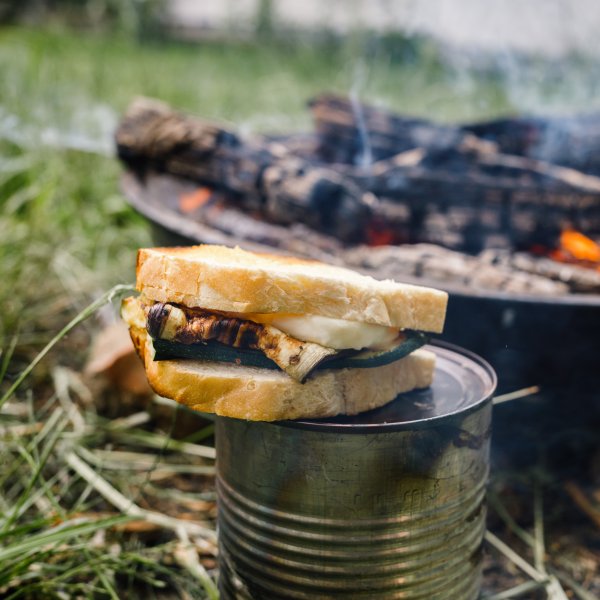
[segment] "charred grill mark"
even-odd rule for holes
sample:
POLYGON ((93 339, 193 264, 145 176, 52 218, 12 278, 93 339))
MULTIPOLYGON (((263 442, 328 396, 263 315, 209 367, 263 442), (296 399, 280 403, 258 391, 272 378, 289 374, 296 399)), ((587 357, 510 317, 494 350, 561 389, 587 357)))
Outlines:
POLYGON ((264 326, 250 321, 229 317, 224 317, 208 312, 177 307, 162 303, 157 303, 148 309, 147 324, 147 329, 152 338, 162 338, 187 344, 211 341, 217 341, 232 347, 256 349, 260 348, 260 339, 264 334, 264 326), (181 311, 186 318, 176 323, 170 335, 166 335, 168 322, 174 310, 181 311))
POLYGON ((160 338, 162 334, 165 325, 170 313, 170 307, 163 303, 156 303, 149 308, 147 315, 147 330, 151 337, 156 338, 160 338))
POLYGON ((265 328, 261 325, 247 321, 242 321, 241 324, 238 328, 235 340, 233 344, 236 347, 242 347, 259 348, 260 334, 265 328))
POLYGON ((214 322, 210 322, 205 332, 207 339, 213 339, 230 346, 241 348, 249 348, 254 349, 258 348, 260 334, 263 329, 263 326, 252 322, 234 318, 222 318, 214 317, 214 322))

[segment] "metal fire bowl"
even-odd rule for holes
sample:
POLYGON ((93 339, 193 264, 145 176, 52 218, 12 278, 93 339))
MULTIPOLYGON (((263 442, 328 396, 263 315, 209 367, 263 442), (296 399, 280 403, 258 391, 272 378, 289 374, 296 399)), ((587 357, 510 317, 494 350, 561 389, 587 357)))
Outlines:
MULTIPOLYGON (((600 380, 600 372, 597 368, 597 358, 600 354, 600 295, 570 294, 552 297, 506 293, 473 289, 460 285, 447 284, 423 278, 409 282, 443 289, 450 294, 445 330, 442 339, 473 351, 490 362, 498 374, 500 392, 526 386, 565 384, 582 381, 600 380)), ((262 252, 273 252, 274 248, 262 242, 232 236, 205 225, 177 211, 180 195, 198 188, 196 183, 166 175, 149 174, 144 180, 129 172, 123 175, 122 188, 129 203, 151 223, 155 244, 167 246, 206 243, 229 245, 240 245, 247 249, 262 252)))

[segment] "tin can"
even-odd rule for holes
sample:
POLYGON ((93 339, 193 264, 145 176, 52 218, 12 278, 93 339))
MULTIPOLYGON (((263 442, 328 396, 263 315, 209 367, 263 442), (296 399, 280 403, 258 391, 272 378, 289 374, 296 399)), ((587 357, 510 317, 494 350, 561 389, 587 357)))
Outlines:
POLYGON ((385 407, 353 417, 271 423, 251 422, 219 417, 216 424, 220 589, 222 599, 283 599, 358 598, 453 600, 478 598, 481 581, 481 548, 485 526, 485 492, 489 469, 489 449, 491 429, 491 399, 497 380, 491 367, 481 359, 458 348, 438 345, 430 347, 438 356, 433 386, 402 395, 385 407))

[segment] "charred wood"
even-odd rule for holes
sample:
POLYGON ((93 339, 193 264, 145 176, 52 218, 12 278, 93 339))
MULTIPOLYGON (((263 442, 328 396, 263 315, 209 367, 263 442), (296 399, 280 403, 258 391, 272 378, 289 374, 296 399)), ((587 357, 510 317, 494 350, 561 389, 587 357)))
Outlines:
POLYGON ((410 241, 436 242, 455 249, 477 252, 487 247, 498 247, 527 249, 536 244, 553 248, 561 231, 567 228, 575 228, 595 235, 600 232, 600 179, 571 169, 521 157, 480 151, 468 146, 438 152, 415 149, 365 167, 335 165, 351 179, 383 200, 376 209, 376 215, 382 215, 396 232, 410 231, 410 241), (390 204, 400 204, 404 210, 395 210, 390 204))
POLYGON ((340 174, 328 168, 315 166, 303 158, 291 156, 280 144, 256 141, 250 142, 243 141, 233 133, 213 124, 178 113, 161 103, 140 99, 129 108, 116 133, 118 156, 133 169, 142 174, 150 169, 188 178, 226 191, 239 205, 251 210, 261 210, 267 218, 277 223, 290 224, 299 220, 316 229, 335 236, 346 242, 359 242, 364 236, 363 224, 370 218, 372 195, 351 182, 346 182, 340 174))
POLYGON ((401 116, 382 108, 366 105, 347 97, 330 94, 323 94, 309 102, 319 142, 319 155, 327 162, 361 165, 388 158, 414 148, 423 148, 427 150, 442 150, 456 147, 465 143, 479 147, 483 151, 491 151, 496 147, 489 142, 481 140, 457 126, 437 124, 424 119, 401 116))
POLYGON ((531 116, 493 119, 488 121, 455 125, 440 124, 429 120, 406 117, 384 108, 366 105, 347 97, 330 94, 324 94, 309 102, 319 139, 319 150, 325 161, 358 164, 363 163, 368 156, 373 162, 416 147, 434 149, 457 146, 467 139, 483 148, 493 148, 500 153, 517 155, 573 168, 586 173, 600 174, 600 113, 593 113, 564 117, 535 117, 531 116))
MULTIPOLYGON (((529 250, 536 245, 552 248, 564 228, 575 228, 593 236, 600 234, 600 178, 532 158, 495 152, 496 147, 454 127, 441 127, 423 120, 404 119, 373 107, 359 107, 366 131, 375 131, 380 138, 412 148, 367 165, 342 163, 324 164, 315 155, 315 139, 312 135, 244 139, 223 127, 178 113, 161 103, 144 100, 131 105, 116 134, 119 157, 141 177, 153 177, 155 172, 167 173, 195 187, 201 183, 208 191, 209 201, 202 200, 197 209, 183 211, 187 216, 235 239, 246 240, 309 256, 332 249, 332 256, 345 245, 364 242, 374 245, 429 243, 474 254, 486 249, 529 250), (282 226, 291 226, 301 235, 288 235, 282 226)), ((355 109, 350 101, 334 97, 321 97, 311 105, 323 123, 330 121, 344 130, 358 132, 355 109)), ((576 290, 593 288, 594 283, 568 281, 576 290)), ((560 282, 565 278, 548 276, 560 282)))
MULTIPOLYGON (((329 262, 340 262, 342 244, 335 237, 319 233, 298 222, 288 227, 264 221, 259 215, 243 210, 223 192, 204 187, 200 188, 191 181, 168 175, 148 172, 143 180, 131 173, 126 173, 122 179, 122 187, 125 194, 136 209, 155 223, 163 225, 172 235, 177 234, 182 240, 230 245, 240 244, 249 249, 258 252, 279 251, 283 253, 308 257, 329 262)), ((157 232, 161 237, 164 232, 157 232)))
POLYGON ((497 144, 501 152, 508 154, 515 154, 574 168, 587 173, 600 174, 600 113, 589 114, 566 117, 525 117, 505 118, 463 125, 462 130, 497 144))
MULTIPOLYGON (((570 227, 595 235, 600 231, 600 179, 573 169, 529 157, 497 152, 498 144, 486 141, 461 128, 436 124, 425 120, 404 118, 383 109, 365 106, 337 96, 321 96, 311 103, 322 157, 335 162, 333 167, 382 200, 375 210, 375 222, 388 221, 388 242, 431 242, 474 253, 489 247, 529 249, 533 244, 553 247, 561 230, 570 227), (391 205, 395 202, 406 209, 398 212, 391 205)), ((517 145, 504 144, 507 150, 524 150, 517 145)))

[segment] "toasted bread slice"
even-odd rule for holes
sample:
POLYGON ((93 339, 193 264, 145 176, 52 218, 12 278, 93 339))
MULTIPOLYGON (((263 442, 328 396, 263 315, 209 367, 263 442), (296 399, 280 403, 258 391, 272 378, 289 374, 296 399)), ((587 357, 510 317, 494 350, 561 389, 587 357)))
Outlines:
POLYGON ((141 249, 138 253, 137 270, 137 286, 147 299, 162 302, 175 302, 191 307, 200 307, 212 310, 239 313, 268 313, 307 314, 438 333, 443 330, 448 294, 438 290, 386 280, 379 281, 347 269, 317 262, 276 255, 251 253, 238 248, 208 245, 194 247, 141 249))
POLYGON ((130 333, 137 351, 144 363, 148 381, 157 394, 173 399, 193 409, 218 415, 256 421, 271 421, 304 418, 321 418, 341 414, 352 415, 385 405, 401 393, 429 386, 433 379, 435 356, 432 352, 421 349, 394 363, 379 367, 364 369, 345 369, 320 371, 310 376, 304 384, 299 383, 281 371, 214 362, 190 360, 175 360, 155 361, 151 339, 145 330, 130 322, 130 333))

